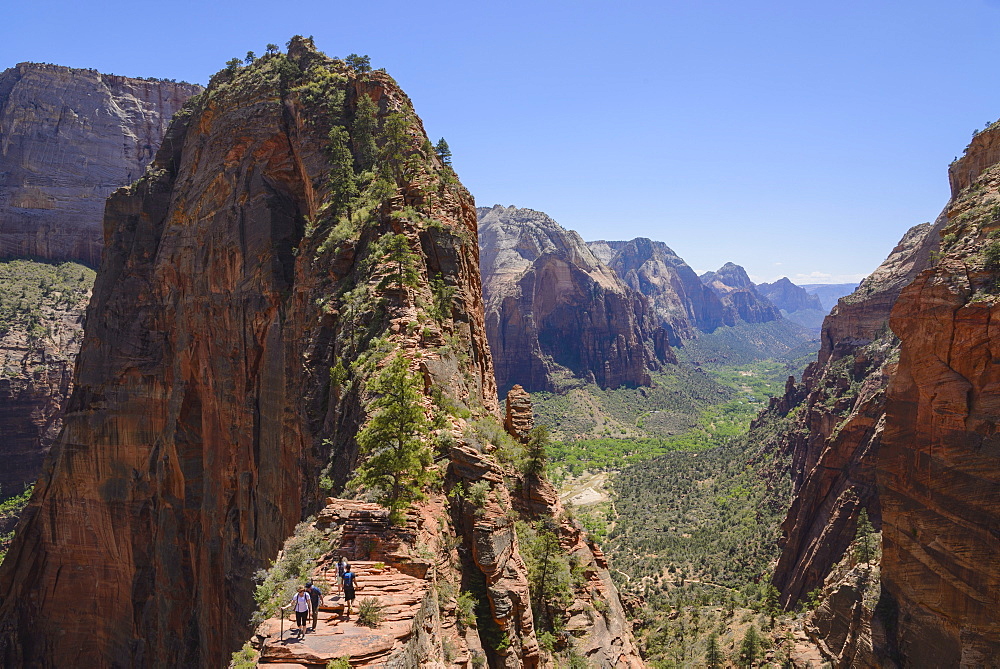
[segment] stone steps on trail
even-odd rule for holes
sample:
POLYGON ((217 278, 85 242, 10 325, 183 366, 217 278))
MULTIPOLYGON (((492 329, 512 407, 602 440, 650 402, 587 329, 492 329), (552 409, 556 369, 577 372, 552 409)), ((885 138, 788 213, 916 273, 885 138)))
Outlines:
POLYGON ((346 616, 346 606, 341 593, 333 594, 336 589, 336 567, 334 563, 321 565, 314 570, 313 581, 324 592, 317 628, 300 639, 294 629, 294 615, 289 611, 284 622, 276 618, 265 622, 267 637, 261 650, 260 665, 276 669, 294 669, 324 667, 331 660, 349 656, 352 668, 377 667, 404 645, 411 635, 413 622, 431 585, 430 581, 404 573, 390 564, 378 569, 379 562, 355 560, 350 564, 356 576, 356 597, 350 618, 346 616), (357 611, 360 601, 373 596, 383 607, 383 620, 377 629, 357 625, 357 611))

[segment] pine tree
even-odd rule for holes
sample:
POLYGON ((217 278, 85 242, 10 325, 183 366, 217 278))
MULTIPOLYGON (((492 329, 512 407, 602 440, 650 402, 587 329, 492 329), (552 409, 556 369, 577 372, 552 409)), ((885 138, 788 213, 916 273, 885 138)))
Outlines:
POLYGON ((357 196, 358 192, 353 165, 353 156, 348 145, 350 138, 344 126, 335 125, 329 132, 329 147, 331 168, 329 174, 329 180, 331 200, 335 216, 346 211, 350 215, 350 205, 357 196))
POLYGON ((875 558, 875 545, 874 536, 875 532, 870 520, 866 509, 862 509, 859 515, 857 526, 855 541, 856 546, 855 551, 855 556, 859 563, 869 563, 875 558))
POLYGON ((373 100, 367 94, 363 94, 358 97, 352 131, 352 137, 355 143, 358 166, 361 171, 372 169, 377 156, 376 136, 378 131, 377 108, 373 100))
POLYGON ((761 640, 755 626, 751 625, 747 631, 740 646, 737 666, 749 668, 754 667, 758 659, 760 652, 761 640))
POLYGON ((417 266, 417 259, 410 247, 408 238, 402 234, 391 234, 383 237, 377 251, 386 264, 388 271, 383 277, 378 286, 380 291, 393 290, 400 296, 401 302, 405 295, 404 291, 405 287, 414 287, 418 285, 420 276, 417 266))
POLYGON ((374 411, 370 420, 357 435, 357 443, 366 459, 358 468, 354 481, 380 493, 380 502, 390 510, 390 517, 393 522, 400 522, 403 516, 402 512, 414 501, 422 498, 422 488, 433 480, 433 473, 427 469, 432 463, 432 452, 427 443, 430 437, 430 426, 421 404, 422 379, 409 371, 409 361, 402 353, 398 353, 367 385, 367 390, 376 396, 369 405, 374 411))
POLYGON ((442 136, 434 147, 436 153, 441 161, 443 165, 451 167, 452 163, 452 154, 448 144, 442 136))
POLYGON ((709 638, 706 650, 705 661, 708 669, 721 669, 724 661, 722 652, 718 643, 718 635, 713 633, 709 638))
POLYGON ((352 52, 345 59, 345 63, 357 73, 366 73, 371 71, 371 66, 370 57, 367 55, 361 56, 352 52))

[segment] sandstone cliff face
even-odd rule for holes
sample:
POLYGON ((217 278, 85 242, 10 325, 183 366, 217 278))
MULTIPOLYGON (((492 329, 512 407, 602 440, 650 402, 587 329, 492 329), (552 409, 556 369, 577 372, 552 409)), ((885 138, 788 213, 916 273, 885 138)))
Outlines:
POLYGON ((854 292, 841 300, 824 322, 818 361, 807 368, 800 385, 789 384, 784 397, 769 409, 785 414, 798 406, 797 427, 787 445, 793 452, 794 499, 783 524, 782 553, 773 577, 786 606, 792 605, 810 591, 820 586, 854 537, 859 511, 866 507, 877 527, 880 518, 874 471, 884 424, 885 392, 898 352, 898 342, 888 327, 889 312, 902 289, 921 268, 928 267, 941 227, 923 224, 910 229, 889 256, 854 292))
POLYGON ((890 325, 902 342, 899 363, 888 389, 885 430, 877 466, 878 489, 882 507, 883 546, 882 581, 896 628, 895 651, 904 659, 929 666, 991 666, 1000 656, 1000 563, 1000 437, 997 430, 999 374, 997 367, 995 317, 1000 316, 1000 301, 997 292, 1000 223, 995 202, 1000 191, 1000 156, 993 152, 1000 130, 995 128, 977 136, 966 155, 952 166, 953 199, 948 204, 939 262, 921 272, 901 293, 892 310, 890 325))
POLYGON ((446 184, 436 157, 424 153, 424 136, 405 96, 382 72, 359 77, 296 41, 289 56, 270 56, 232 74, 223 74, 174 121, 147 177, 110 198, 105 221, 105 249, 65 424, 0 574, 0 653, 8 666, 221 666, 242 642, 253 603, 251 574, 273 556, 298 520, 318 503, 318 470, 331 459, 334 478, 345 479, 356 456, 353 435, 364 416, 358 381, 349 390, 331 385, 330 367, 343 356, 348 362, 382 333, 427 354, 422 365, 429 384, 441 384, 457 400, 496 413, 496 391, 481 315, 475 213, 470 195, 453 182, 446 184), (327 214, 331 188, 329 125, 341 110, 324 106, 336 90, 345 91, 343 114, 349 118, 363 94, 375 100, 382 122, 398 110, 405 121, 399 152, 421 159, 413 171, 395 170, 390 192, 367 215, 356 213, 358 232, 333 240, 337 219, 327 214), (391 231, 407 236, 421 278, 414 295, 387 294, 345 306, 349 289, 364 286, 376 292, 381 278, 376 241, 391 231), (430 302, 429 274, 456 288, 441 317, 423 328, 408 327, 418 297, 430 302))
POLYGON ((989 666, 1000 653, 1000 632, 995 613, 1000 602, 1000 572, 996 565, 1000 469, 996 465, 995 391, 998 380, 991 367, 991 318, 996 307, 996 259, 1000 246, 991 240, 998 226, 995 202, 1000 189, 1000 167, 987 165, 995 137, 979 135, 964 159, 951 167, 953 197, 935 223, 913 227, 882 266, 827 317, 819 361, 808 369, 803 387, 793 388, 772 409, 786 410, 803 401, 805 417, 795 452, 801 481, 785 524, 786 544, 774 578, 788 603, 818 584, 853 537, 856 509, 865 505, 882 529, 881 595, 873 618, 847 620, 844 613, 859 612, 861 593, 841 585, 815 616, 817 628, 830 636, 831 660, 920 666, 989 666), (850 412, 826 419, 812 399, 841 366, 841 391, 826 393, 835 412, 842 403, 850 412))
MULTIPOLYGON (((300 519, 321 507, 320 471, 341 488, 359 459, 355 435, 367 418, 368 378, 397 351, 424 380, 424 409, 442 420, 435 447, 446 486, 484 481, 492 487, 485 509, 435 493, 416 512, 414 537, 433 537, 439 561, 462 546, 453 577, 482 584, 491 623, 508 642, 490 650, 495 665, 515 669, 539 664, 527 574, 508 512, 513 504, 491 447, 468 436, 461 416, 500 421, 496 388, 484 324, 473 199, 434 154, 405 94, 385 72, 360 73, 313 50, 310 40, 294 38, 288 51, 221 73, 176 116, 147 175, 108 200, 104 251, 64 425, 0 573, 0 654, 6 667, 222 666, 248 637, 255 571, 267 565, 300 519), (370 120, 361 109, 367 98, 376 108, 370 120)), ((396 665, 416 656, 436 667, 444 661, 444 635, 454 628, 454 614, 421 607, 413 644, 388 653, 396 665)), ((462 642, 468 651, 484 645, 475 635, 462 642)))
POLYGON ((692 339, 698 336, 698 331, 711 332, 724 323, 724 307, 716 292, 702 283, 695 272, 664 243, 643 238, 637 238, 627 242, 615 241, 588 242, 588 246, 630 287, 648 298, 655 321, 667 330, 672 345, 679 345, 685 339, 692 339))
POLYGON ((658 360, 672 359, 666 332, 649 323, 646 299, 623 284, 613 271, 596 258, 576 232, 566 230, 542 212, 498 206, 478 209, 487 330, 496 367, 498 388, 504 393, 517 383, 529 391, 554 389, 552 377, 560 367, 577 376, 607 387, 646 385, 650 382, 649 370, 658 367, 658 360))
POLYGON ((32 257, 53 260, 74 260, 96 267, 101 259, 103 211, 108 194, 140 177, 158 148, 171 117, 188 98, 202 90, 198 85, 131 78, 51 65, 23 63, 0 73, 0 257, 32 257))
POLYGON ((736 325, 739 320, 748 323, 763 323, 781 319, 780 313, 768 300, 760 295, 742 267, 729 262, 715 272, 707 272, 700 277, 702 282, 717 293, 724 307, 723 324, 730 326, 736 325))

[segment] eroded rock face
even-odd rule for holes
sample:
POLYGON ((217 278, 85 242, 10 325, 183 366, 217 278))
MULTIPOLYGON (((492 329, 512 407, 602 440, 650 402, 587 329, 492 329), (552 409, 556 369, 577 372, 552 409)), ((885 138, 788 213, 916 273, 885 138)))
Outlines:
POLYGON ((783 525, 782 551, 773 579, 782 595, 782 602, 789 607, 820 584, 854 537, 859 511, 866 507, 876 526, 879 522, 879 505, 875 482, 874 467, 885 422, 885 390, 894 367, 893 363, 899 344, 888 328, 889 311, 903 288, 921 268, 929 265, 940 227, 923 224, 910 229, 889 256, 861 285, 856 292, 842 299, 825 320, 818 360, 807 368, 800 385, 789 385, 782 400, 772 403, 771 410, 784 414, 801 405, 796 427, 787 446, 793 451, 793 500, 783 525))
POLYGON ((187 99, 203 90, 198 85, 131 78, 51 65, 23 63, 0 73, 0 257, 32 257, 59 261, 74 260, 96 267, 101 260, 103 211, 107 195, 140 177, 157 150, 171 118, 187 99))
POLYGON ((553 390, 552 375, 560 368, 605 387, 647 385, 650 381, 649 370, 672 358, 666 336, 649 322, 646 299, 623 284, 613 271, 595 257, 576 232, 566 230, 540 211, 498 206, 478 209, 487 330, 494 358, 499 389, 504 393, 517 383, 527 390, 553 390))
POLYGON ((885 429, 877 469, 883 532, 882 584, 897 613, 897 650, 901 656, 931 666, 990 666, 1000 655, 1000 564, 997 559, 1000 542, 1000 436, 998 432, 1000 373, 996 366, 1000 302, 997 297, 997 270, 984 251, 994 250, 996 230, 1000 229, 993 209, 1000 189, 1000 165, 985 166, 984 162, 1000 160, 1000 156, 980 153, 980 145, 993 146, 1000 129, 978 135, 971 150, 952 168, 953 184, 962 189, 965 182, 954 177, 965 174, 971 182, 949 202, 940 261, 923 271, 902 291, 891 313, 891 327, 901 340, 900 362, 888 389, 885 429))
POLYGON ((715 272, 707 272, 700 277, 701 281, 716 292, 722 302, 724 309, 724 325, 732 326, 741 321, 748 323, 762 323, 781 319, 778 309, 765 298, 761 296, 741 266, 728 262, 715 272))
POLYGON ((593 252, 615 271, 627 285, 647 298, 655 321, 669 332, 671 345, 678 345, 683 340, 697 338, 698 331, 711 332, 724 323, 724 307, 716 292, 702 283, 695 272, 664 243, 643 238, 637 238, 630 241, 600 241, 587 243, 593 252))
POLYGON ((475 211, 469 193, 443 175, 438 158, 423 153, 426 139, 405 95, 385 73, 356 74, 297 39, 287 55, 262 57, 255 65, 217 76, 209 90, 177 115, 147 176, 109 199, 105 221, 105 250, 63 429, 0 572, 0 656, 6 666, 223 666, 248 635, 247 620, 254 607, 252 573, 270 561, 297 521, 319 505, 318 474, 328 461, 332 478, 344 481, 358 456, 353 437, 364 417, 363 386, 371 367, 352 368, 346 381, 332 382, 330 370, 338 360, 353 361, 379 338, 416 359, 428 385, 444 388, 452 400, 499 417, 491 362, 483 326, 475 211), (399 170, 401 157, 387 158, 394 190, 344 238, 331 237, 338 221, 324 206, 331 196, 330 127, 336 116, 326 105, 334 89, 344 91, 342 114, 350 120, 361 95, 372 98, 382 121, 395 111, 404 114, 398 151, 418 159, 399 170), (419 279, 399 291, 387 286, 378 241, 391 232, 405 236, 419 279), (432 276, 455 288, 439 317, 413 329, 420 305, 433 304, 432 276), (327 88, 319 97, 296 87, 314 78, 327 88))

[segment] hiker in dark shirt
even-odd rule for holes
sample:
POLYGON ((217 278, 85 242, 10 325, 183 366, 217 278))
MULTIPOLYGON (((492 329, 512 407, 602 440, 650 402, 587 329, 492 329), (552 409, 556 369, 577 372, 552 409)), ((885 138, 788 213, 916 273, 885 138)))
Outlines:
POLYGON ((347 605, 346 614, 349 618, 355 596, 355 590, 356 580, 354 572, 351 569, 350 565, 348 564, 342 578, 343 584, 344 598, 347 605))
POLYGON ((311 595, 312 611, 312 631, 315 632, 318 624, 318 613, 319 607, 322 597, 322 591, 310 580, 306 582, 306 591, 311 595))

